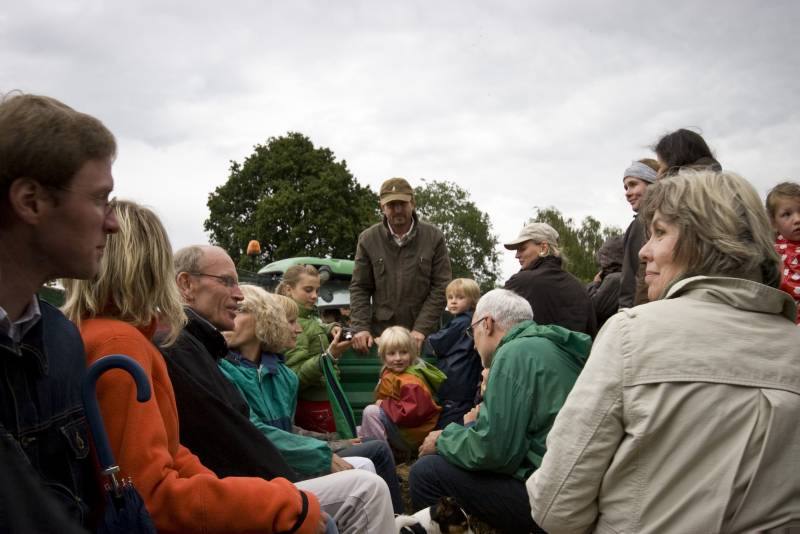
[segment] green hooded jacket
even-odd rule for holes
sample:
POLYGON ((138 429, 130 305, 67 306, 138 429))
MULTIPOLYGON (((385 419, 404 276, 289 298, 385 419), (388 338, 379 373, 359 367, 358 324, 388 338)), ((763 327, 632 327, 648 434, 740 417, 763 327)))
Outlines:
POLYGON ((524 482, 540 465, 546 450, 547 434, 589 355, 592 340, 588 335, 553 325, 539 325, 532 321, 525 321, 513 327, 503 338, 497 348, 491 363, 485 395, 475 425, 468 428, 452 423, 445 428, 437 442, 437 452, 454 465, 473 472, 479 470, 510 475, 524 482))
POLYGON ((330 344, 328 335, 334 324, 322 324, 315 311, 304 308, 302 304, 298 303, 299 312, 298 321, 303 331, 298 335, 295 347, 285 353, 286 365, 296 373, 299 379, 299 399, 314 401, 324 401, 329 399, 320 363, 320 358, 330 344))

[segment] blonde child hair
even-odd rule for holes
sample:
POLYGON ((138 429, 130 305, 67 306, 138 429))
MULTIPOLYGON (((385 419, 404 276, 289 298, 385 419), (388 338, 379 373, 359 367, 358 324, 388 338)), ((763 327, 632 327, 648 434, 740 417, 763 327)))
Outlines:
POLYGON ((778 208, 778 201, 781 199, 795 199, 800 200, 800 184, 793 182, 782 182, 773 187, 766 197, 766 207, 770 220, 773 221, 776 217, 776 212, 778 208))
POLYGON ((446 288, 446 296, 459 292, 463 294, 466 298, 470 299, 472 303, 469 309, 474 310, 480 297, 480 290, 478 285, 474 280, 466 278, 458 278, 451 281, 446 288))
POLYGON ((416 341, 411 335, 409 330, 401 326, 392 326, 383 331, 380 337, 378 352, 381 359, 385 365, 385 358, 388 353, 398 350, 406 350, 411 356, 410 366, 419 362, 419 355, 416 341))

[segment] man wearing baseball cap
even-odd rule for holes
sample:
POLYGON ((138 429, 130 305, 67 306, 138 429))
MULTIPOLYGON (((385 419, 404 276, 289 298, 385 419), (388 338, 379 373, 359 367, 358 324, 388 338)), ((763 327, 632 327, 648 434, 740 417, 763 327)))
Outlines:
POLYGON ((359 237, 350 289, 351 305, 351 326, 356 332, 352 343, 356 349, 365 352, 373 345, 373 336, 379 336, 387 326, 400 325, 409 329, 420 346, 427 335, 437 330, 441 313, 445 306, 445 289, 451 278, 451 267, 443 234, 437 227, 420 220, 416 214, 413 189, 404 178, 389 178, 380 187, 380 208, 383 215, 382 221, 363 231, 359 237))

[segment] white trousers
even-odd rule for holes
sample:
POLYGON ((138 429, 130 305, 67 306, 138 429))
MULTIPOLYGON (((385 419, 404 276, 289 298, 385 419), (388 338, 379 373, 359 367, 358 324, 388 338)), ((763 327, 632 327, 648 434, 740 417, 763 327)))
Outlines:
POLYGON ((378 475, 365 470, 353 469, 295 483, 299 489, 313 493, 319 500, 322 510, 330 515, 336 523, 340 534, 384 534, 394 532, 394 515, 389 491, 385 482, 378 475))
POLYGON ((351 456, 347 457, 342 458, 351 465, 352 465, 354 469, 358 469, 376 473, 376 470, 373 462, 368 458, 357 456, 351 456))

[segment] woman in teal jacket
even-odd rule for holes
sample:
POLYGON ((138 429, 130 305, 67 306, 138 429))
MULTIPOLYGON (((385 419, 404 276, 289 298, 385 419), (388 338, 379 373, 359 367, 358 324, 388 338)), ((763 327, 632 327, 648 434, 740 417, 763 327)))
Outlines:
POLYGON ((374 465, 374 471, 386 481, 390 491, 395 512, 402 512, 402 501, 393 458, 390 448, 381 441, 333 440, 334 434, 323 434, 305 431, 292 424, 296 404, 299 379, 286 365, 280 351, 293 345, 301 329, 297 321, 298 309, 294 301, 286 297, 269 294, 257 286, 241 285, 244 298, 238 310, 233 331, 224 333, 231 351, 226 359, 220 361, 221 370, 239 390, 249 404, 251 421, 274 443, 286 460, 297 472, 307 476, 326 474, 354 467, 369 469, 374 465))

